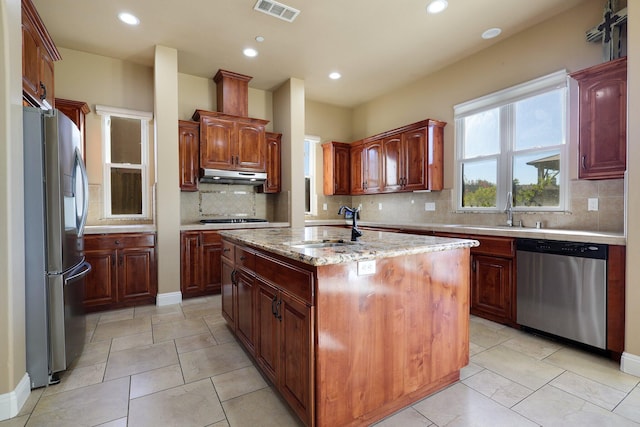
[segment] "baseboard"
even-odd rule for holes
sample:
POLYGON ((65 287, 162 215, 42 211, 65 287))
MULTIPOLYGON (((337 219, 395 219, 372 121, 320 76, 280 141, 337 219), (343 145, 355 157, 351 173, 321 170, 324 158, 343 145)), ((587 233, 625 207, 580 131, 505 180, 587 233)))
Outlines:
POLYGON ((169 292, 171 293, 158 294, 156 298, 156 306, 163 306, 176 304, 180 304, 182 301, 182 296, 181 292, 169 292))
POLYGON ((621 360, 621 364, 620 368, 623 372, 640 377, 640 356, 625 352, 622 353, 621 360))
POLYGON ((20 411, 30 395, 30 380, 28 375, 26 372, 17 386, 12 392, 0 395, 0 421, 15 417, 20 411))

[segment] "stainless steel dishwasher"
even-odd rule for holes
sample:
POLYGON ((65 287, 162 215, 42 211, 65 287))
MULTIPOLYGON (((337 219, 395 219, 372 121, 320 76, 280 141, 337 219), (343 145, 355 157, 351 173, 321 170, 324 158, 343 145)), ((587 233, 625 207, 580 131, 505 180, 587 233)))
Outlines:
POLYGON ((608 251, 608 245, 531 239, 517 239, 517 324, 602 349, 606 349, 606 267, 608 251))

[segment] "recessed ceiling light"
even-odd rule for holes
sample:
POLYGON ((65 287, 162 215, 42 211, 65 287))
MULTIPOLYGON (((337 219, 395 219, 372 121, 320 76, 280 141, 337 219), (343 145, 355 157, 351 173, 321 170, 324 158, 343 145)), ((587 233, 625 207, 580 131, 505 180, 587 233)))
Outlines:
POLYGON ((341 78, 341 74, 338 72, 332 72, 329 74, 329 78, 335 80, 339 79, 341 78))
POLYGON ((485 39, 491 39, 496 37, 501 34, 502 29, 498 28, 490 28, 482 33, 482 38, 485 39))
POLYGON ((129 25, 130 25, 134 26, 139 24, 141 22, 140 21, 137 17, 130 13, 126 12, 122 12, 118 14, 118 18, 123 22, 129 25))
POLYGON ((433 0, 427 5, 426 9, 429 14, 435 14, 439 13, 443 11, 448 7, 448 3, 447 0, 433 0))
POLYGON ((258 55, 258 51, 252 48, 246 48, 243 50, 243 54, 248 57, 255 57, 258 55))
POLYGON ((264 42, 265 38, 264 40, 264 37, 260 36, 256 36, 255 39, 256 41, 260 43, 263 42, 264 42))

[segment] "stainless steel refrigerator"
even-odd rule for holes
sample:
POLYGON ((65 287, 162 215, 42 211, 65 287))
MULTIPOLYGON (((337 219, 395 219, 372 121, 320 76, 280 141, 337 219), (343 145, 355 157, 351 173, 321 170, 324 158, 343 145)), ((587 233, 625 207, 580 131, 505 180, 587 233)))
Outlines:
POLYGON ((24 106, 23 117, 24 150, 25 228, 26 348, 27 369, 33 389, 58 382, 58 372, 66 370, 70 363, 82 352, 86 333, 86 326, 83 306, 85 278, 91 266, 85 262, 82 237, 87 216, 88 202, 88 185, 86 171, 81 152, 81 140, 79 130, 69 118, 57 110, 46 111, 24 106))

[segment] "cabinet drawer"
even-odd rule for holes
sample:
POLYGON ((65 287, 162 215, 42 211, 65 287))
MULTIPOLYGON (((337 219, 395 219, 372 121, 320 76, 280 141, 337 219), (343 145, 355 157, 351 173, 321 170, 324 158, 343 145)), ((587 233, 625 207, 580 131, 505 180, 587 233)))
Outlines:
POLYGON ((222 244, 222 256, 233 263, 235 262, 235 245, 223 239, 222 244))
POLYGON ((515 246, 514 244, 515 240, 511 238, 492 237, 480 236, 472 236, 468 237, 479 241, 480 245, 477 247, 471 248, 471 253, 478 254, 482 254, 500 256, 510 258, 515 256, 515 246))
POLYGON ((201 244, 204 245, 211 245, 220 244, 222 240, 222 239, 221 235, 217 232, 211 231, 204 231, 206 232, 201 232, 201 244))
POLYGON ((241 268, 241 267, 248 270, 253 271, 255 270, 255 261, 256 257, 256 253, 247 248, 243 247, 235 247, 235 261, 236 267, 241 268))
POLYGON ((284 291, 301 299, 307 303, 313 305, 313 296, 314 281, 312 272, 290 264, 288 264, 276 259, 268 257, 258 252, 255 261, 255 270, 256 274, 269 281, 284 291))
POLYGON ((115 249, 131 247, 155 247, 155 233, 128 233, 126 234, 111 234, 89 235, 85 235, 84 240, 84 246, 86 251, 90 250, 109 249, 115 249))

